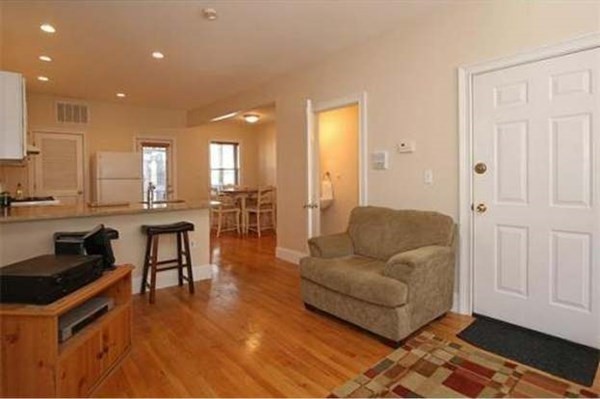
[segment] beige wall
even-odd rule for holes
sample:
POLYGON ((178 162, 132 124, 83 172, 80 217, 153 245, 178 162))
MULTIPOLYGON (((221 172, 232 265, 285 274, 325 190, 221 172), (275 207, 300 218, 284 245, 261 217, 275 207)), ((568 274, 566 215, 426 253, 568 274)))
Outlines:
MULTIPOLYGON (((259 137, 271 134, 271 128, 264 130, 237 120, 229 120, 191 128, 186 128, 186 112, 181 110, 169 110, 132 106, 124 104, 88 101, 90 108, 90 124, 84 128, 71 127, 55 122, 54 113, 55 96, 28 94, 28 113, 30 130, 84 131, 87 151, 88 167, 90 158, 96 151, 131 151, 135 150, 134 139, 137 136, 170 138, 175 140, 176 164, 176 183, 177 197, 184 199, 195 199, 208 198, 209 182, 208 143, 212 140, 226 140, 239 142, 241 146, 241 178, 244 185, 257 186, 261 180, 259 172, 259 137)), ((28 165, 8 166, 0 166, 0 179, 13 194, 19 181, 26 190, 28 186, 28 165)), ((89 194, 89 177, 85 188, 89 194)), ((267 143, 267 152, 272 151, 267 143)))
POLYGON ((331 206, 320 213, 321 234, 326 235, 345 231, 347 227, 349 214, 354 207, 358 205, 358 106, 355 105, 324 112, 318 114, 318 125, 320 172, 321 179, 328 171, 332 182, 334 193, 334 200, 331 206))
POLYGON ((390 150, 390 170, 367 172, 369 204, 403 208, 434 209, 456 217, 458 213, 458 127, 457 66, 515 54, 524 50, 558 42, 600 29, 600 1, 489 0, 456 2, 437 12, 402 25, 395 31, 335 55, 320 63, 206 107, 188 112, 188 124, 195 125, 233 109, 247 109, 255 105, 275 101, 277 108, 277 163, 278 207, 283 210, 278 221, 278 246, 299 251, 306 250, 306 211, 302 208, 306 198, 306 136, 305 99, 324 101, 364 91, 368 94, 368 151, 390 150), (394 154, 394 145, 401 138, 417 140, 417 151, 412 154, 394 154), (434 185, 423 184, 423 169, 433 169, 434 185))
POLYGON ((257 134, 258 142, 258 184, 261 186, 276 185, 276 175, 277 171, 276 158, 276 126, 275 122, 269 122, 255 126, 255 133, 257 134))
POLYGON ((241 185, 254 186, 259 184, 258 163, 258 137, 253 126, 237 120, 226 120, 191 128, 178 140, 178 148, 180 193, 182 197, 188 199, 207 198, 210 190, 209 169, 209 141, 225 141, 238 142, 240 146, 240 153, 241 185))

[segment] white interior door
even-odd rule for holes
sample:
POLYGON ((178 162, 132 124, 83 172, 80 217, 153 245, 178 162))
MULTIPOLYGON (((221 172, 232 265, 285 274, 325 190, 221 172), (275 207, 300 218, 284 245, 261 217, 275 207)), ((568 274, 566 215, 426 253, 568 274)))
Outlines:
POLYGON ((308 179, 307 184, 307 200, 303 207, 307 210, 308 232, 308 238, 314 237, 320 235, 320 221, 319 198, 320 189, 319 185, 320 181, 319 172, 319 145, 317 120, 311 100, 307 100, 306 116, 307 120, 307 175, 308 179))
POLYGON ((75 204, 84 202, 84 183, 83 138, 82 134, 72 134, 41 132, 34 132, 34 144, 40 148, 40 154, 34 157, 34 196, 53 196, 60 200, 62 204, 75 204))
POLYGON ((473 172, 474 204, 474 311, 478 313, 594 347, 600 347, 600 190, 600 95, 600 48, 477 75, 473 82, 473 147, 475 163, 483 163, 488 167, 484 173, 473 172))

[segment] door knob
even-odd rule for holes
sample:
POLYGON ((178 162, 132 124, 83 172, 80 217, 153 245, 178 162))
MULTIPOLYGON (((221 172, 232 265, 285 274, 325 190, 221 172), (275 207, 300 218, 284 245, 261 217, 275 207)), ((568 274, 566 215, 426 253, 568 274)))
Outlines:
POLYGON ((485 204, 481 203, 476 206, 476 211, 479 213, 485 213, 487 210, 487 206, 485 204))
POLYGON ((478 174, 483 174, 485 173, 487 169, 487 165, 483 162, 478 162, 474 167, 474 171, 478 174))

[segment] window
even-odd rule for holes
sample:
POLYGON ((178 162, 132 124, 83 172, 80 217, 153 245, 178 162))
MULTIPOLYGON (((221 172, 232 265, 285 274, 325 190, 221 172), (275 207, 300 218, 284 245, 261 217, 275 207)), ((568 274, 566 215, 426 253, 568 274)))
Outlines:
POLYGON ((156 186, 154 201, 167 200, 172 190, 170 183, 170 165, 171 147, 170 143, 164 142, 150 142, 142 141, 138 144, 142 154, 143 188, 144 194, 150 182, 156 186))
POLYGON ((215 188, 219 188, 226 185, 239 185, 239 143, 223 142, 210 142, 210 169, 211 187, 215 188))

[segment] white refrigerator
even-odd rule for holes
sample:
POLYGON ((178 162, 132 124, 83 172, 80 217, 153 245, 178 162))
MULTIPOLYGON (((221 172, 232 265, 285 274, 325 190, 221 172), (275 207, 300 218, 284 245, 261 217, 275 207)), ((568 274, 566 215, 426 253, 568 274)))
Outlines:
POLYGON ((93 201, 97 204, 110 204, 127 202, 132 203, 136 203, 143 200, 143 191, 142 162, 141 153, 137 152, 97 152, 92 160, 93 186, 93 201))

